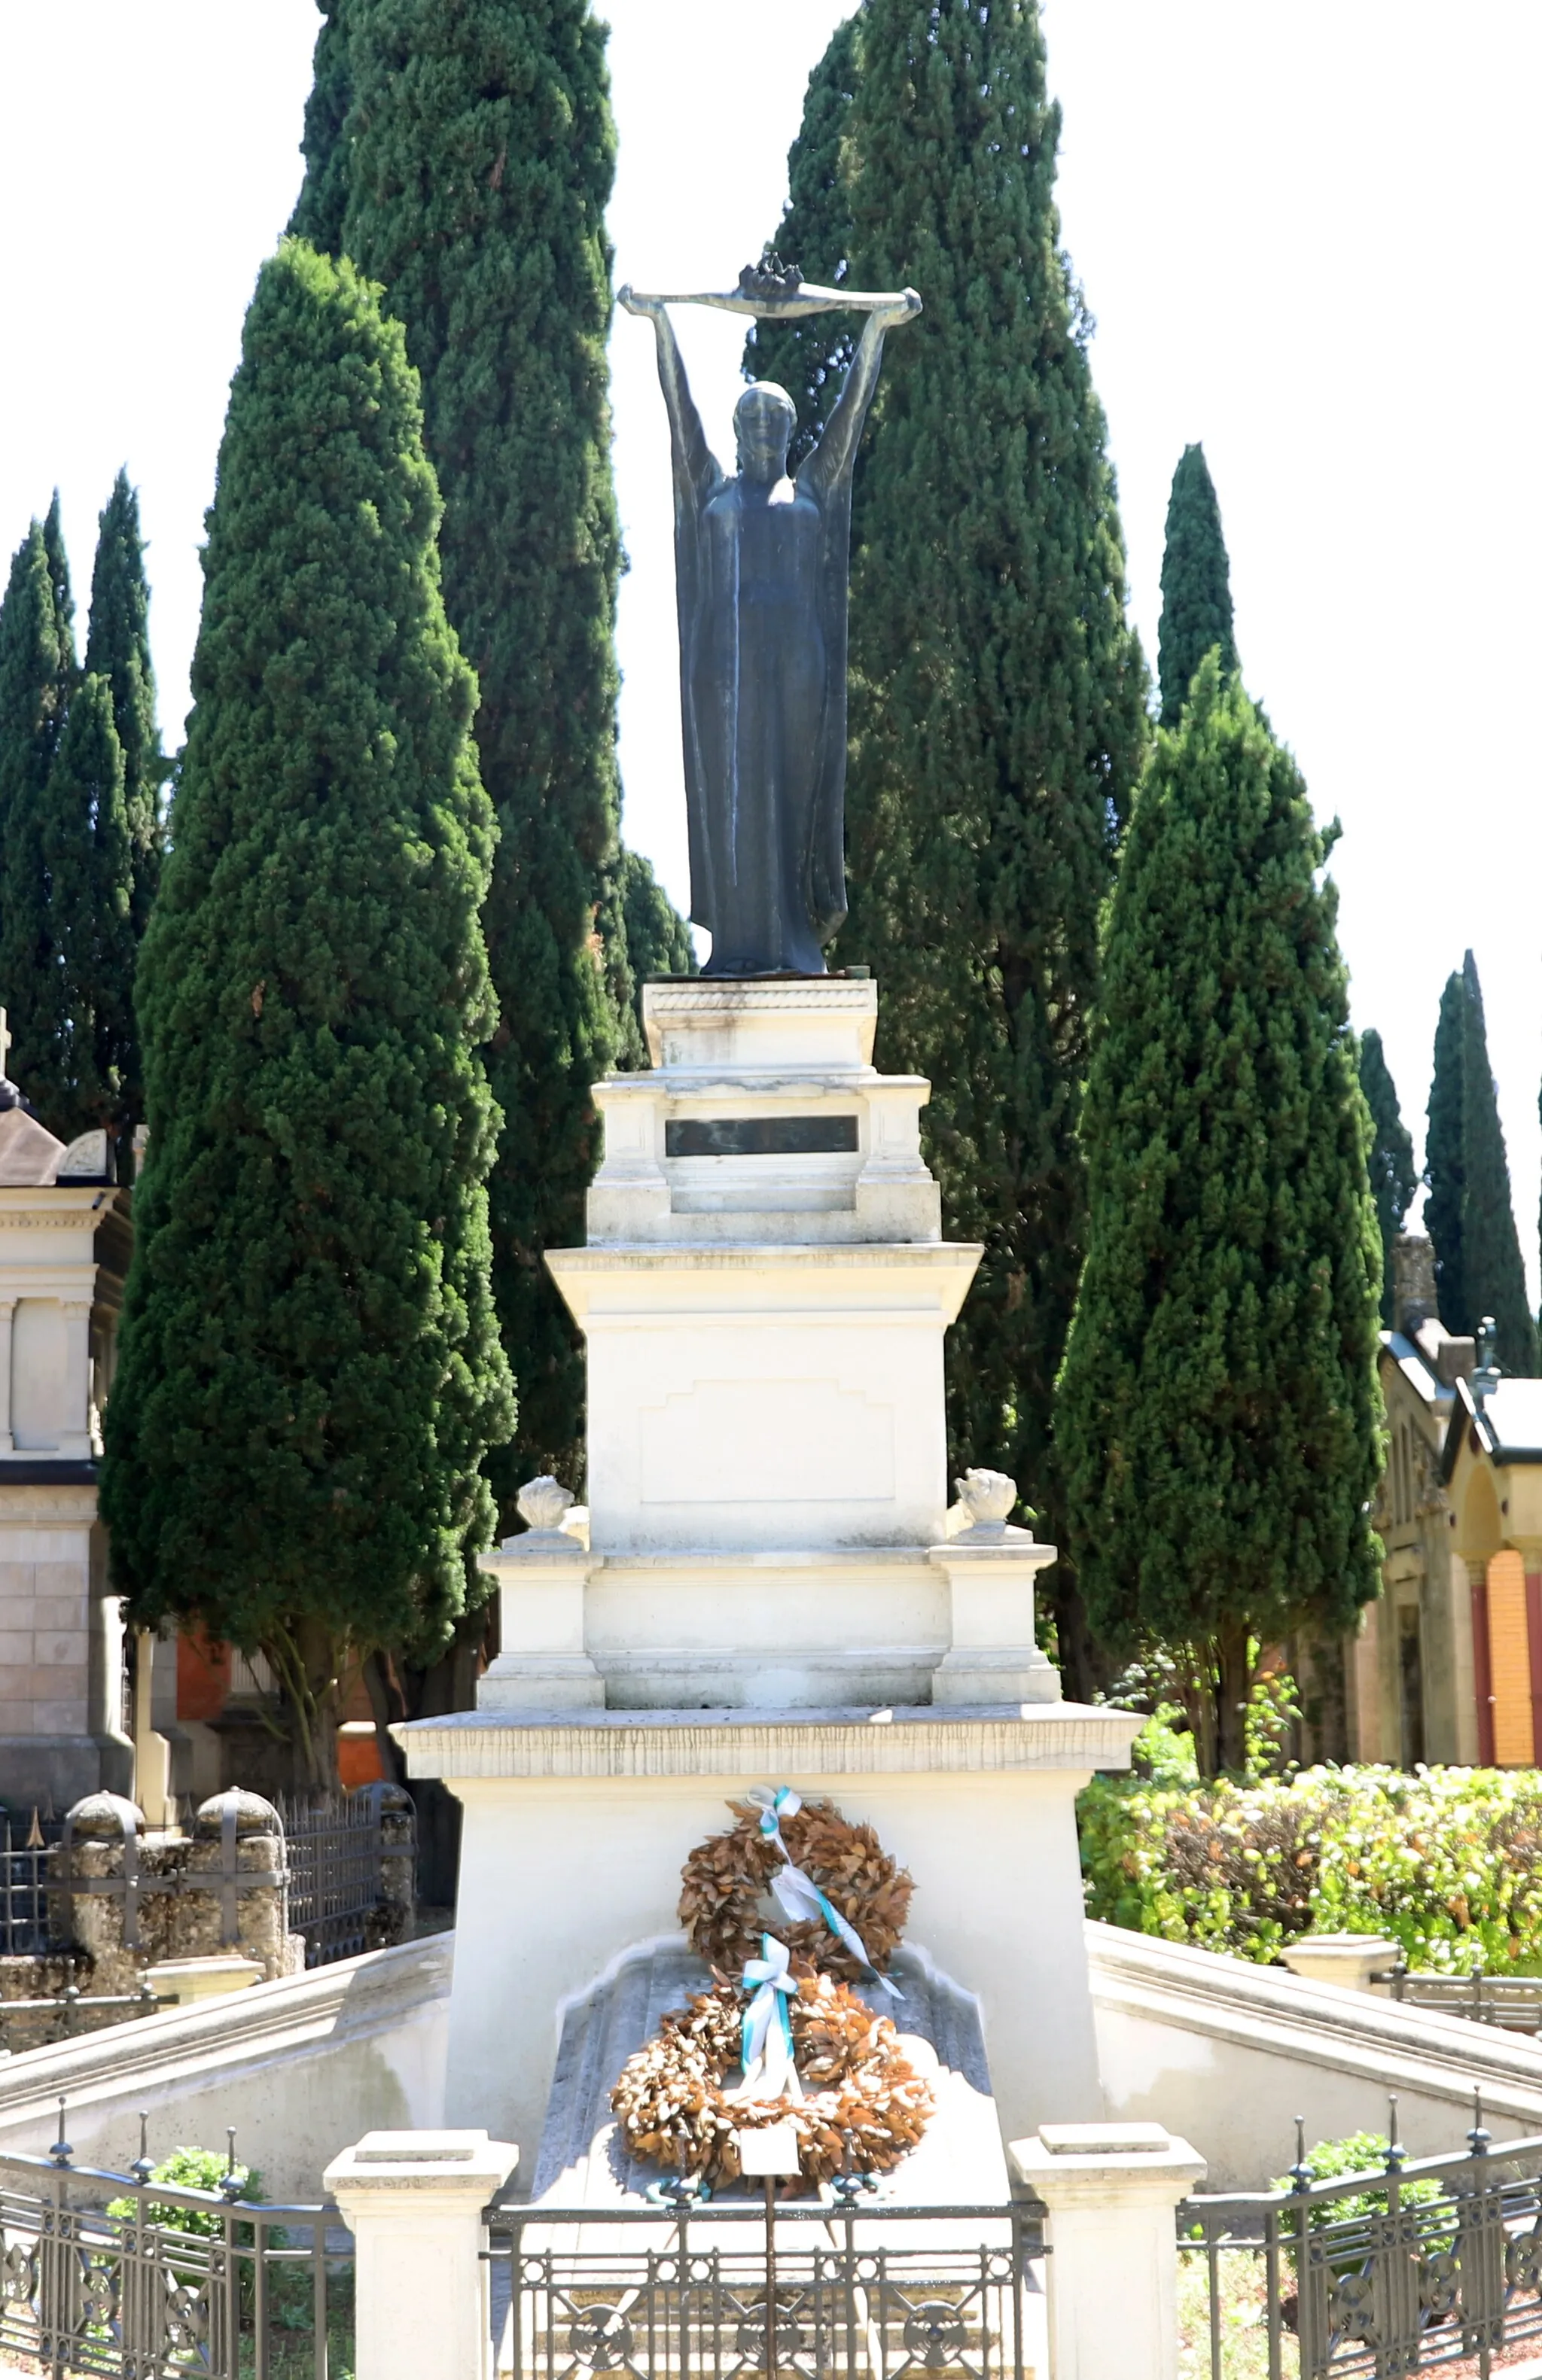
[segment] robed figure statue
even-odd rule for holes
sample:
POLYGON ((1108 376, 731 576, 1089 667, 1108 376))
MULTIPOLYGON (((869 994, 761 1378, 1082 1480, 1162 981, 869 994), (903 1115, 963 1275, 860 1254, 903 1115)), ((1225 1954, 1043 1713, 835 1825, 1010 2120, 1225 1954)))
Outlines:
POLYGON ((678 298, 619 291, 620 304, 653 320, 671 431, 684 760, 691 876, 691 917, 714 937, 707 976, 823 975, 823 950, 845 917, 843 816, 847 733, 847 614, 852 473, 861 431, 876 385, 886 329, 921 310, 913 291, 890 297, 812 288, 776 264, 745 270, 738 291, 678 298), (819 443, 789 477, 786 460, 797 414, 789 395, 772 382, 748 385, 736 407, 737 471, 727 473, 708 448, 666 308, 676 302, 700 302, 765 317, 857 307, 868 315, 838 401, 819 443))

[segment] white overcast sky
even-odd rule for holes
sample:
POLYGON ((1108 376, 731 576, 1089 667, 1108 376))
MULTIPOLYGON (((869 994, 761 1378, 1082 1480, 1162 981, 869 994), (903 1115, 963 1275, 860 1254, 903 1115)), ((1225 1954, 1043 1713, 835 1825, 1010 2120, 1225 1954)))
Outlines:
MULTIPOLYGON (((1098 325, 1093 361, 1119 471, 1135 616, 1152 654, 1169 475, 1185 441, 1203 439, 1223 505, 1245 678, 1303 763, 1319 818, 1344 825, 1334 858, 1356 1024, 1380 1027, 1411 1128, 1420 1136, 1439 988, 1470 943, 1482 973, 1522 1239, 1536 1292, 1542 766, 1535 721, 1542 486, 1538 422, 1536 93, 1542 87, 1542 12, 1533 0, 1045 0, 1051 83, 1066 110, 1059 187, 1066 242, 1098 325)), ((200 590, 197 552, 245 302, 292 205, 316 17, 311 0, 0 0, 0 563, 58 484, 82 613, 97 513, 123 460, 142 493, 164 735, 179 743, 200 590)), ((612 0, 611 61, 621 152, 611 223, 618 277, 655 286, 723 286, 775 228, 805 80, 844 7, 826 0, 612 0)), ((666 433, 646 326, 620 316, 614 335, 617 479, 630 561, 620 620, 626 832, 686 902, 666 433)), ((740 336, 731 322, 695 315, 682 328, 708 430, 726 447, 740 336)))

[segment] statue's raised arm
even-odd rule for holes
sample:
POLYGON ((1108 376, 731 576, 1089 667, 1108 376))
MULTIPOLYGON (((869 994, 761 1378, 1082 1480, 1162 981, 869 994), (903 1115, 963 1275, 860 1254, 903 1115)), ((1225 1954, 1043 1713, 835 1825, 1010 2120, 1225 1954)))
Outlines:
POLYGON ((659 295, 620 290, 620 305, 653 321, 672 443, 683 750, 691 868, 691 917, 714 935, 709 976, 823 975, 823 950, 846 914, 843 838, 848 584, 851 471, 863 421, 877 382, 885 331, 921 311, 914 291, 881 294, 812 287, 774 258, 745 269, 737 290, 659 295), (744 389, 734 412, 739 468, 726 474, 708 449, 667 311, 676 302, 775 319, 851 308, 869 316, 839 399, 819 444, 793 479, 786 464, 797 411, 786 390, 760 382, 744 389))
POLYGON ((670 299, 634 292, 626 285, 618 291, 618 301, 628 312, 653 320, 655 332, 659 377, 670 425, 678 477, 682 468, 691 485, 704 494, 724 475, 708 447, 695 404, 691 395, 676 336, 667 310, 670 299))
POLYGON ((897 297, 877 301, 871 309, 837 404, 821 440, 800 468, 798 478, 828 486, 851 469, 865 418, 877 386, 886 332, 922 312, 922 300, 912 289, 907 289, 897 297))

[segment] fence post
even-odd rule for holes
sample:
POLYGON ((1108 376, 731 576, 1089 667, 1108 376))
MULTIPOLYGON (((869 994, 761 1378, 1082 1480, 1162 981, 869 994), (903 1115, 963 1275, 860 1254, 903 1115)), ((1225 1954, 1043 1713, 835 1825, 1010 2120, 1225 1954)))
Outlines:
POLYGON ((1036 2139, 1011 2143, 1010 2155, 1019 2177, 1046 2207, 1046 2279, 1050 2380, 1176 2380, 1178 2369, 1176 2205, 1205 2174, 1205 2162, 1187 2142, 1153 2124, 1042 2125, 1036 2139))
POLYGON ((372 2131, 330 2164, 323 2180, 356 2240, 355 2380, 489 2380, 492 2371, 489 2268, 484 2259, 484 2207, 516 2168, 518 2150, 478 2131, 372 2131))

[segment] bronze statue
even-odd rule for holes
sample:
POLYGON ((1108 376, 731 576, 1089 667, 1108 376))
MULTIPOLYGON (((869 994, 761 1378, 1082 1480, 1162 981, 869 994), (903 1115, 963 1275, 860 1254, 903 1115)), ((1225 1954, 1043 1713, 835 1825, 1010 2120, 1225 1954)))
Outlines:
POLYGON ((886 330, 921 311, 914 291, 885 296, 812 287, 775 260, 744 270, 738 291, 663 297, 619 291, 622 307, 653 319, 671 431, 683 737, 691 876, 691 917, 714 937, 708 976, 823 975, 823 949, 845 917, 843 806, 847 723, 847 617, 851 480, 860 433, 876 384, 886 330), (837 405, 819 443, 789 478, 786 460, 797 415, 789 395, 775 383, 751 383, 735 407, 738 471, 727 474, 708 449, 666 308, 680 301, 705 304, 765 318, 854 308, 869 316, 837 405))

